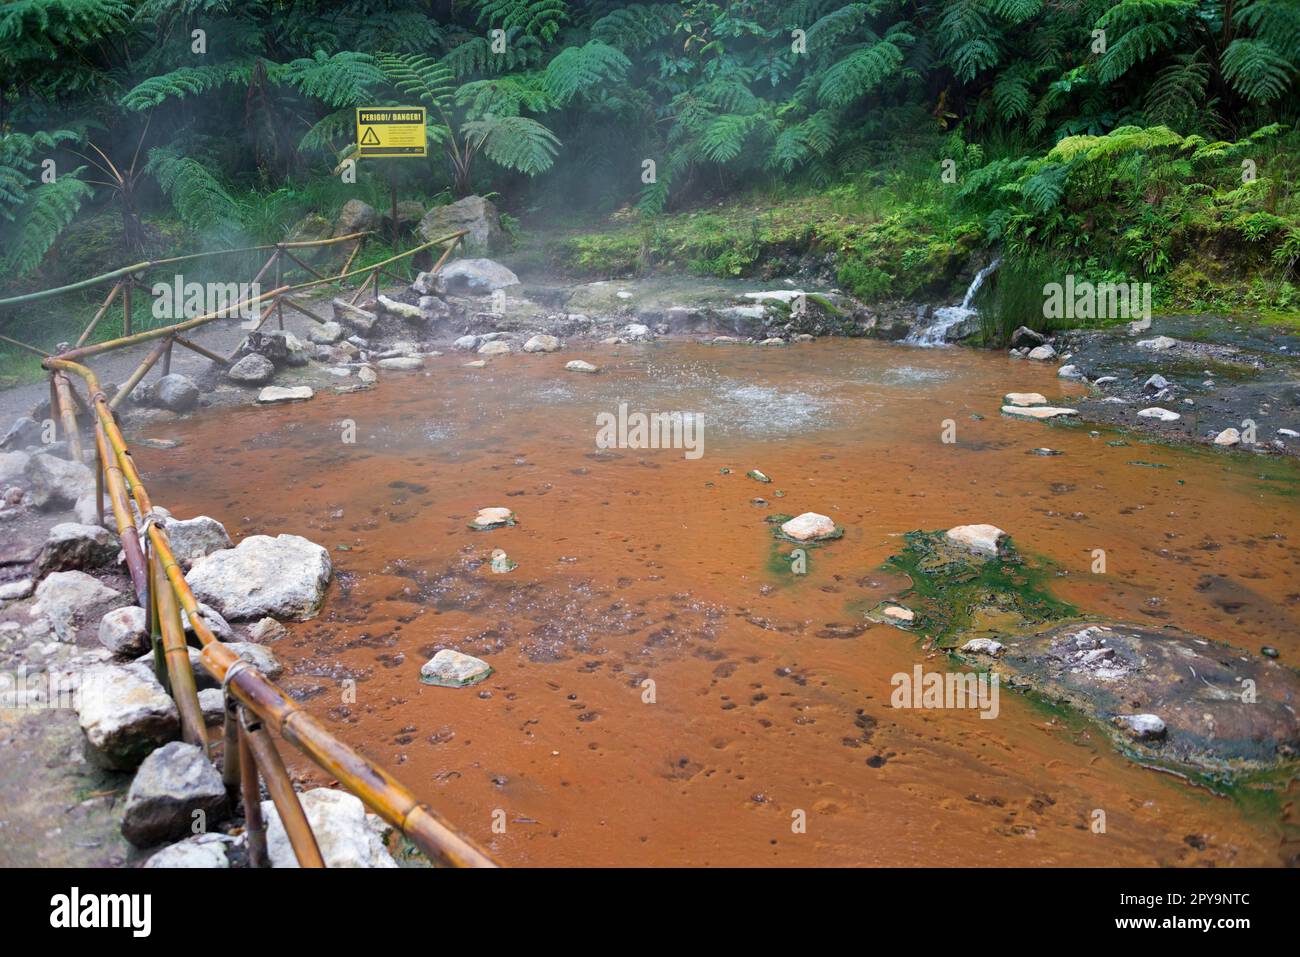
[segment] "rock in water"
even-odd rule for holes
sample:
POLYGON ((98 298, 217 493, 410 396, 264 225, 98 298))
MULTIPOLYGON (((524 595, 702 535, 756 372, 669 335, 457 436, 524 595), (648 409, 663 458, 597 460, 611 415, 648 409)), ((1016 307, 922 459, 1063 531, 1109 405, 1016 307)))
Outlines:
POLYGON ((1049 343, 1032 348, 1028 354, 1028 358, 1032 360, 1043 361, 1048 361, 1054 359, 1057 354, 1055 349, 1049 343))
POLYGON ((97 568, 114 563, 121 546, 118 539, 103 526, 73 523, 61 523, 51 528, 36 561, 38 575, 43 575, 51 571, 97 568))
POLYGON ((303 620, 313 617, 319 610, 333 569, 327 550, 298 535, 282 534, 273 538, 265 535, 250 536, 233 549, 217 551, 198 560, 185 578, 198 599, 209 603, 228 619, 239 620, 270 616, 303 620))
POLYGON ((378 360, 377 364, 380 369, 394 371, 418 371, 423 367, 424 361, 421 357, 407 356, 398 356, 378 360))
POLYGON ((998 555, 1006 535, 1004 531, 990 524, 974 524, 954 527, 948 530, 945 536, 947 540, 977 554, 993 556, 998 555))
POLYGON ((1006 405, 1023 407, 1028 406, 1042 406, 1047 404, 1047 399, 1042 395, 1038 393, 1025 393, 1015 392, 1004 395, 1003 403, 1006 405))
POLYGON ((258 403, 268 404, 311 399, 314 395, 312 388, 305 386, 290 387, 268 386, 260 391, 257 398, 258 403))
POLYGON ((583 360, 573 360, 566 363, 565 370, 593 374, 599 371, 598 367, 590 363, 583 360))
POLYGON ((115 770, 132 770, 154 749, 176 738, 179 733, 179 717, 175 704, 155 679, 132 668, 100 664, 83 672, 77 704, 80 725, 86 736, 91 759, 100 766, 115 770))
POLYGON ((252 385, 259 385, 270 381, 275 373, 275 367, 271 360, 257 353, 250 353, 242 358, 229 368, 226 374, 229 379, 236 382, 252 385))
POLYGON ((198 746, 177 741, 160 747, 143 760, 128 792, 122 826, 123 837, 138 847, 147 847, 188 835, 196 821, 207 827, 225 818, 229 812, 229 803, 221 776, 198 746))
POLYGON ((1172 338, 1163 335, 1150 339, 1138 341, 1135 345, 1139 348, 1154 351, 1166 351, 1178 345, 1178 341, 1172 338))
POLYGON ((1006 405, 1001 407, 1001 413, 1021 418, 1046 419, 1067 416, 1077 415, 1077 409, 1047 406, 1026 406, 1006 405))
POLYGON ((161 524, 177 560, 186 570, 201 558, 218 550, 232 547, 233 543, 223 524, 215 519, 203 515, 188 519, 179 519, 169 516, 163 519, 161 524))
POLYGON ((98 638, 101 644, 116 655, 135 657, 149 650, 151 643, 147 625, 147 618, 145 610, 137 606, 129 606, 113 610, 104 615, 100 622, 98 633, 98 638))
POLYGON ((976 638, 968 641, 960 647, 960 651, 970 654, 978 654, 996 657, 1000 655, 1004 649, 1003 644, 993 639, 987 638, 976 638))
POLYGON ((37 508, 42 509, 73 506, 82 495, 89 493, 93 496, 96 486, 95 476, 91 469, 83 464, 56 457, 47 453, 38 453, 31 456, 26 467, 26 477, 32 488, 31 494, 32 502, 37 508))
POLYGON ((421 667, 421 683, 447 687, 462 687, 474 684, 488 677, 494 671, 486 661, 449 649, 442 649, 421 667))
POLYGON ((556 337, 551 335, 543 335, 539 334, 531 337, 524 343, 523 350, 527 353, 550 352, 558 351, 561 346, 560 340, 556 337))
MULTIPOLYGON (((299 798, 327 868, 396 868, 397 864, 385 848, 382 837, 385 827, 377 816, 367 814, 361 800, 347 792, 326 788, 317 788, 300 794, 299 798)), ((295 868, 299 866, 286 832, 273 802, 268 800, 261 804, 266 827, 267 850, 271 866, 275 868, 295 868)))
POLYGON ((509 354, 511 350, 507 342, 497 340, 485 343, 478 348, 478 354, 486 356, 491 356, 509 354))
POLYGON ((1010 343, 1013 348, 1026 348, 1031 349, 1045 344, 1047 340, 1045 336, 1025 326, 1020 326, 1013 332, 1010 343))
POLYGON ((781 532, 790 538, 800 541, 811 541, 829 538, 835 536, 838 530, 833 520, 826 516, 818 513, 807 512, 789 520, 780 526, 781 532))
POLYGON ((266 617, 259 620, 248 628, 248 636, 250 641, 261 644, 278 640, 288 635, 288 631, 281 623, 270 617, 266 617))
POLYGON ((121 597, 119 592, 104 585, 88 574, 76 570, 50 573, 36 589, 36 601, 30 610, 31 617, 48 617, 56 634, 62 641, 75 641, 77 624, 95 615, 100 608, 121 597))
POLYGON ((508 508, 500 507, 489 507, 480 509, 470 527, 476 530, 483 530, 515 524, 515 513, 508 508))
POLYGON ((200 394, 198 387, 189 377, 179 373, 171 373, 160 378, 154 386, 153 395, 156 403, 171 411, 188 412, 197 406, 200 394))

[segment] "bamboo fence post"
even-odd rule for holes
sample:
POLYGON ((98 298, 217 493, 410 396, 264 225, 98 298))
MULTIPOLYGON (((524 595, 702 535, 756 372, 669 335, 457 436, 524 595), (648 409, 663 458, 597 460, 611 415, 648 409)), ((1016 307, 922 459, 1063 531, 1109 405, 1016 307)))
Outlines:
POLYGON ((119 281, 113 286, 108 295, 76 342, 77 347, 84 345, 121 290, 123 282, 119 281))
POLYGON ((132 289, 134 282, 133 276, 128 275, 124 281, 123 298, 124 312, 123 335, 128 337, 133 334, 132 325, 132 289))
MULTIPOLYGON (((277 254, 275 272, 275 285, 278 290, 282 285, 282 266, 279 254, 281 248, 277 245, 277 254)), ((276 311, 279 328, 284 330, 283 308, 277 295, 275 302, 276 304, 276 311)))
POLYGON ((207 358, 213 362, 222 365, 227 365, 229 360, 189 340, 178 335, 170 337, 174 343, 207 358))
POLYGON ((184 627, 174 592, 162 582, 160 577, 165 575, 162 556, 154 548, 155 579, 158 583, 154 597, 162 629, 163 644, 172 693, 180 713, 183 739, 188 743, 198 745, 207 753, 208 743, 194 676, 190 665, 184 627))
POLYGON ((108 403, 110 409, 115 410, 130 394, 137 386, 150 369, 162 356, 166 349, 166 341, 159 343, 145 358, 108 403))
POLYGON ((76 421, 74 403, 71 393, 71 387, 64 373, 59 372, 54 375, 55 392, 58 400, 58 413, 61 418, 71 459, 79 464, 84 464, 81 442, 76 421))
POLYGON ((166 376, 170 374, 170 369, 174 340, 174 336, 170 336, 165 339, 165 347, 162 358, 162 376, 166 376))
POLYGON ((239 704, 231 694, 224 694, 222 767, 223 785, 231 791, 240 786, 243 778, 242 770, 244 763, 239 734, 239 704))
POLYGON ((230 698, 231 710, 227 714, 227 719, 236 730, 237 772, 240 784, 245 816, 245 825, 250 867, 261 868, 268 866, 265 825, 261 811, 261 800, 257 765, 250 746, 248 733, 243 729, 239 716, 243 712, 230 698))
POLYGON ((292 846, 300 867, 309 868, 324 868, 324 862, 308 820, 278 752, 259 719, 247 720, 241 721, 241 733, 251 751, 280 817, 281 822, 292 846))

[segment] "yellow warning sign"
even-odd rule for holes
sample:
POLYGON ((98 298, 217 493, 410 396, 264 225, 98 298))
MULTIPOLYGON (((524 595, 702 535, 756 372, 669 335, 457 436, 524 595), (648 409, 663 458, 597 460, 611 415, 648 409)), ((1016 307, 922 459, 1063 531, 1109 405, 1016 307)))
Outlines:
POLYGON ((427 157, 426 130, 426 111, 424 107, 366 107, 356 109, 358 156, 363 157, 427 157))

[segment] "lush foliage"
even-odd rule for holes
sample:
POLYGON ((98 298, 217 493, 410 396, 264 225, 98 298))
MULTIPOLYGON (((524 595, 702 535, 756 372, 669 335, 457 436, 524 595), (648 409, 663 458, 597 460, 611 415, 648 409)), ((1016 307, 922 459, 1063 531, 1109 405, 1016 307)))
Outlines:
MULTIPOLYGON (((80 210, 107 211, 121 219, 124 254, 148 244, 150 216, 177 218, 201 241, 281 237, 315 200, 343 201, 339 175, 352 155, 356 106, 419 103, 429 108, 429 161, 361 161, 352 194, 381 196, 390 175, 425 201, 493 190, 515 211, 634 208, 650 216, 741 190, 792 185, 820 190, 880 185, 906 153, 922 197, 869 228, 914 231, 927 250, 920 272, 898 284, 918 260, 876 261, 852 243, 839 266, 842 281, 864 293, 907 293, 949 269, 953 252, 996 241, 1019 253, 1053 247, 1083 262, 1114 232, 1123 237, 1120 268, 1158 275, 1178 267, 1179 246, 1227 229, 1286 275, 1294 275, 1300 238, 1283 158, 1295 127, 1300 6, 1295 0, 763 0, 622 3, 551 0, 303 0, 17 0, 0 7, 0 64, 9 80, 0 107, 0 262, 10 280, 37 270, 80 210), (960 177, 952 185, 940 180, 942 159, 951 159, 960 177), (1243 160, 1257 164, 1256 180, 1238 178, 1243 160)), ((695 258, 719 273, 743 269, 744 247, 695 258)))

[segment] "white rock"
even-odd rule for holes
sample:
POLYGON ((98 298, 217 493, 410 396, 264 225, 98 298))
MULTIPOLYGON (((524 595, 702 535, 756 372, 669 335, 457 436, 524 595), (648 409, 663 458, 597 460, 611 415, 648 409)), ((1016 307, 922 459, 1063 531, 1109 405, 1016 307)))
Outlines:
POLYGON ((331 321, 323 323, 315 323, 309 327, 306 334, 309 341, 318 344, 331 345, 340 341, 344 336, 344 329, 340 323, 331 321))
POLYGON ((1068 364, 1060 367, 1057 374, 1059 378, 1074 379, 1085 379, 1084 375, 1080 372, 1076 365, 1068 364))
POLYGON ((92 616, 99 608, 120 597, 120 593, 104 585, 92 576, 80 571, 62 571, 49 574, 35 589, 36 601, 29 611, 31 618, 48 618, 61 641, 75 640, 75 628, 79 622, 92 616))
MULTIPOLYGON (((227 641, 233 638, 233 630, 223 616, 209 605, 199 601, 198 608, 203 621, 216 638, 221 641, 227 641)), ((194 630, 187 612, 181 608, 180 613, 183 626, 186 632, 193 634, 194 630)))
POLYGON ((120 548, 119 540, 104 527, 97 524, 74 523, 58 523, 51 528, 36 560, 37 574, 44 574, 49 571, 96 568, 111 564, 115 561, 120 548))
POLYGON ((235 548, 215 552, 199 560, 187 574, 186 579, 197 598, 212 605, 225 617, 233 620, 261 618, 268 615, 299 620, 311 618, 318 612, 332 573, 332 565, 327 550, 301 536, 282 534, 275 537, 257 535, 246 538, 235 548))
POLYGON ((479 336, 475 335, 464 335, 455 340, 453 347, 458 350, 463 351, 475 351, 481 343, 479 336))
POLYGON ((190 519, 179 519, 169 516, 164 519, 161 524, 175 557, 185 570, 191 568, 196 561, 213 552, 234 546, 224 524, 213 518, 201 515, 190 519))
POLYGON ((478 355, 491 356, 509 354, 511 350, 509 344, 504 341, 497 340, 484 343, 477 349, 478 355))
POLYGON ((531 337, 524 344, 523 349, 526 353, 551 352, 559 351, 561 345, 560 341, 556 336, 539 334, 531 337))
POLYGON ((397 371, 416 371, 423 367, 424 360, 420 357, 406 356, 400 356, 377 360, 378 369, 397 371))
POLYGON ((1048 361, 1056 357, 1056 350, 1050 344, 1045 344, 1031 349, 1028 354, 1028 358, 1032 360, 1044 361, 1048 361))
POLYGON ((423 317, 418 305, 408 304, 393 299, 382 294, 377 297, 378 304, 385 312, 408 319, 419 319, 423 317))
POLYGON ((1166 422, 1175 421, 1181 418, 1180 414, 1175 412, 1158 407, 1151 407, 1139 411, 1137 415, 1141 417, 1151 418, 1155 418, 1166 422))
POLYGON ((145 610, 137 606, 128 606, 110 611, 101 619, 98 631, 98 641, 114 654, 135 657, 150 649, 151 641, 147 626, 147 616, 145 610))
POLYGON ((1155 351, 1164 351, 1172 348, 1178 345, 1178 341, 1172 338, 1163 335, 1150 339, 1138 341, 1135 345, 1139 348, 1155 351))
POLYGON ((31 578, 26 578, 15 581, 0 584, 0 600, 7 601, 23 599, 31 595, 35 585, 31 578))
POLYGON ((259 620, 247 629, 249 640, 260 644, 275 641, 287 636, 289 631, 280 623, 270 616, 259 620))
POLYGON ((1214 441, 1216 445, 1225 446, 1235 446, 1241 444, 1241 433, 1235 428, 1227 428, 1221 432, 1215 437, 1214 441))
POLYGON ((781 525, 781 530, 786 536, 799 541, 809 541, 827 537, 835 534, 836 526, 832 519, 819 513, 807 512, 787 521, 781 525))
POLYGON ((915 613, 910 609, 896 605, 890 605, 883 609, 882 614, 887 617, 905 623, 912 623, 915 619, 915 613))
POLYGON ((268 678, 275 679, 283 673, 283 666, 271 650, 262 645, 250 642, 240 642, 238 643, 227 643, 227 647, 236 653, 240 658, 248 661, 268 678))
POLYGON ((132 782, 126 798, 122 827, 122 836, 138 847, 148 847, 182 838, 189 833, 196 819, 207 824, 215 824, 229 814, 229 800, 220 774, 198 745, 173 741, 150 753, 142 762, 132 782))
POLYGON ((120 770, 131 770, 156 748, 177 737, 179 730, 179 717, 175 704, 156 680, 133 669, 108 665, 97 665, 81 673, 81 684, 77 702, 79 722, 90 747, 90 757, 100 766, 120 770))
POLYGON ((223 720, 225 712, 225 698, 220 688, 205 688, 198 691, 197 696, 201 712, 205 725, 215 724, 223 720))
POLYGON ((360 367, 357 371, 358 378, 361 382, 369 384, 377 382, 378 378, 377 372, 371 367, 366 365, 360 367))
POLYGON ((1277 429, 1277 434, 1285 437, 1292 438, 1300 437, 1300 432, 1291 429, 1283 428, 1277 429))
POLYGON ((267 404, 311 399, 314 395, 314 391, 308 386, 283 387, 278 386, 267 386, 260 391, 257 397, 257 402, 267 404))
POLYGON ((1077 410, 1070 408, 1046 406, 1037 406, 1027 407, 1007 405, 1001 407, 1001 413, 1009 415, 1042 420, 1065 416, 1078 415, 1077 410))
POLYGON ((30 457, 27 453, 20 451, 0 452, 0 482, 7 483, 24 476, 30 457))
POLYGON ((421 668, 421 679, 423 683, 447 687, 461 687, 475 684, 492 674, 493 670, 489 664, 481 659, 445 648, 440 650, 427 662, 421 668))
POLYGON ((486 507, 479 510, 472 524, 476 527, 485 529, 507 525, 513 520, 514 514, 512 510, 502 507, 486 507))
POLYGON ((31 502, 38 508, 73 506, 80 497, 86 493, 95 494, 96 484, 94 473, 87 466, 45 453, 37 453, 30 456, 25 469, 26 478, 32 487, 31 502))
POLYGON ((624 328, 620 334, 624 338, 631 341, 644 340, 652 337, 651 331, 646 325, 638 323, 631 323, 624 328))
POLYGON ((462 367, 466 368, 479 369, 485 368, 487 364, 486 360, 474 360, 462 364, 462 367))
POLYGON ((1002 541, 1007 535, 1004 531, 992 524, 974 524, 953 527, 946 532, 947 540, 978 554, 989 555, 997 555, 1002 541))
POLYGON ((233 381, 254 385, 264 384, 273 378, 275 371, 274 365, 271 360, 257 353, 250 353, 242 358, 228 369, 226 373, 227 377, 233 381))
POLYGON ((764 346, 782 346, 786 344, 785 340, 778 337, 772 337, 760 341, 757 345, 764 346))
MULTIPOLYGON (((300 794, 299 798, 327 868, 397 868, 396 863, 386 849, 381 836, 385 828, 376 816, 368 815, 360 799, 343 791, 326 788, 317 788, 300 794)), ((261 803, 265 823, 268 855, 272 868, 296 868, 298 864, 290 842, 273 802, 268 800, 261 803)))
POLYGON ((228 848, 236 843, 236 839, 218 832, 210 832, 196 835, 166 847, 151 856, 144 864, 144 868, 181 869, 226 869, 230 867, 228 848))
POLYGON ((435 277, 435 292, 448 293, 459 295, 488 295, 495 291, 519 285, 519 279, 510 269, 495 261, 484 258, 472 259, 458 259, 447 264, 435 277))
POLYGON ((1047 404, 1047 399, 1041 394, 1032 392, 1028 393, 1013 392, 1005 395, 1003 402, 1007 405, 1024 407, 1025 406, 1039 406, 1047 404))
POLYGON ((1125 729, 1134 737, 1139 740, 1153 740, 1165 737, 1167 729, 1165 723, 1159 716, 1148 713, 1121 715, 1116 716, 1115 722, 1125 729))
POLYGON ((996 640, 988 638, 976 638, 968 641, 959 648, 962 652, 985 655, 993 657, 999 656, 1004 649, 1004 645, 996 640))
POLYGON ((598 367, 583 360, 573 360, 566 363, 566 370, 591 374, 599 372, 598 367))

